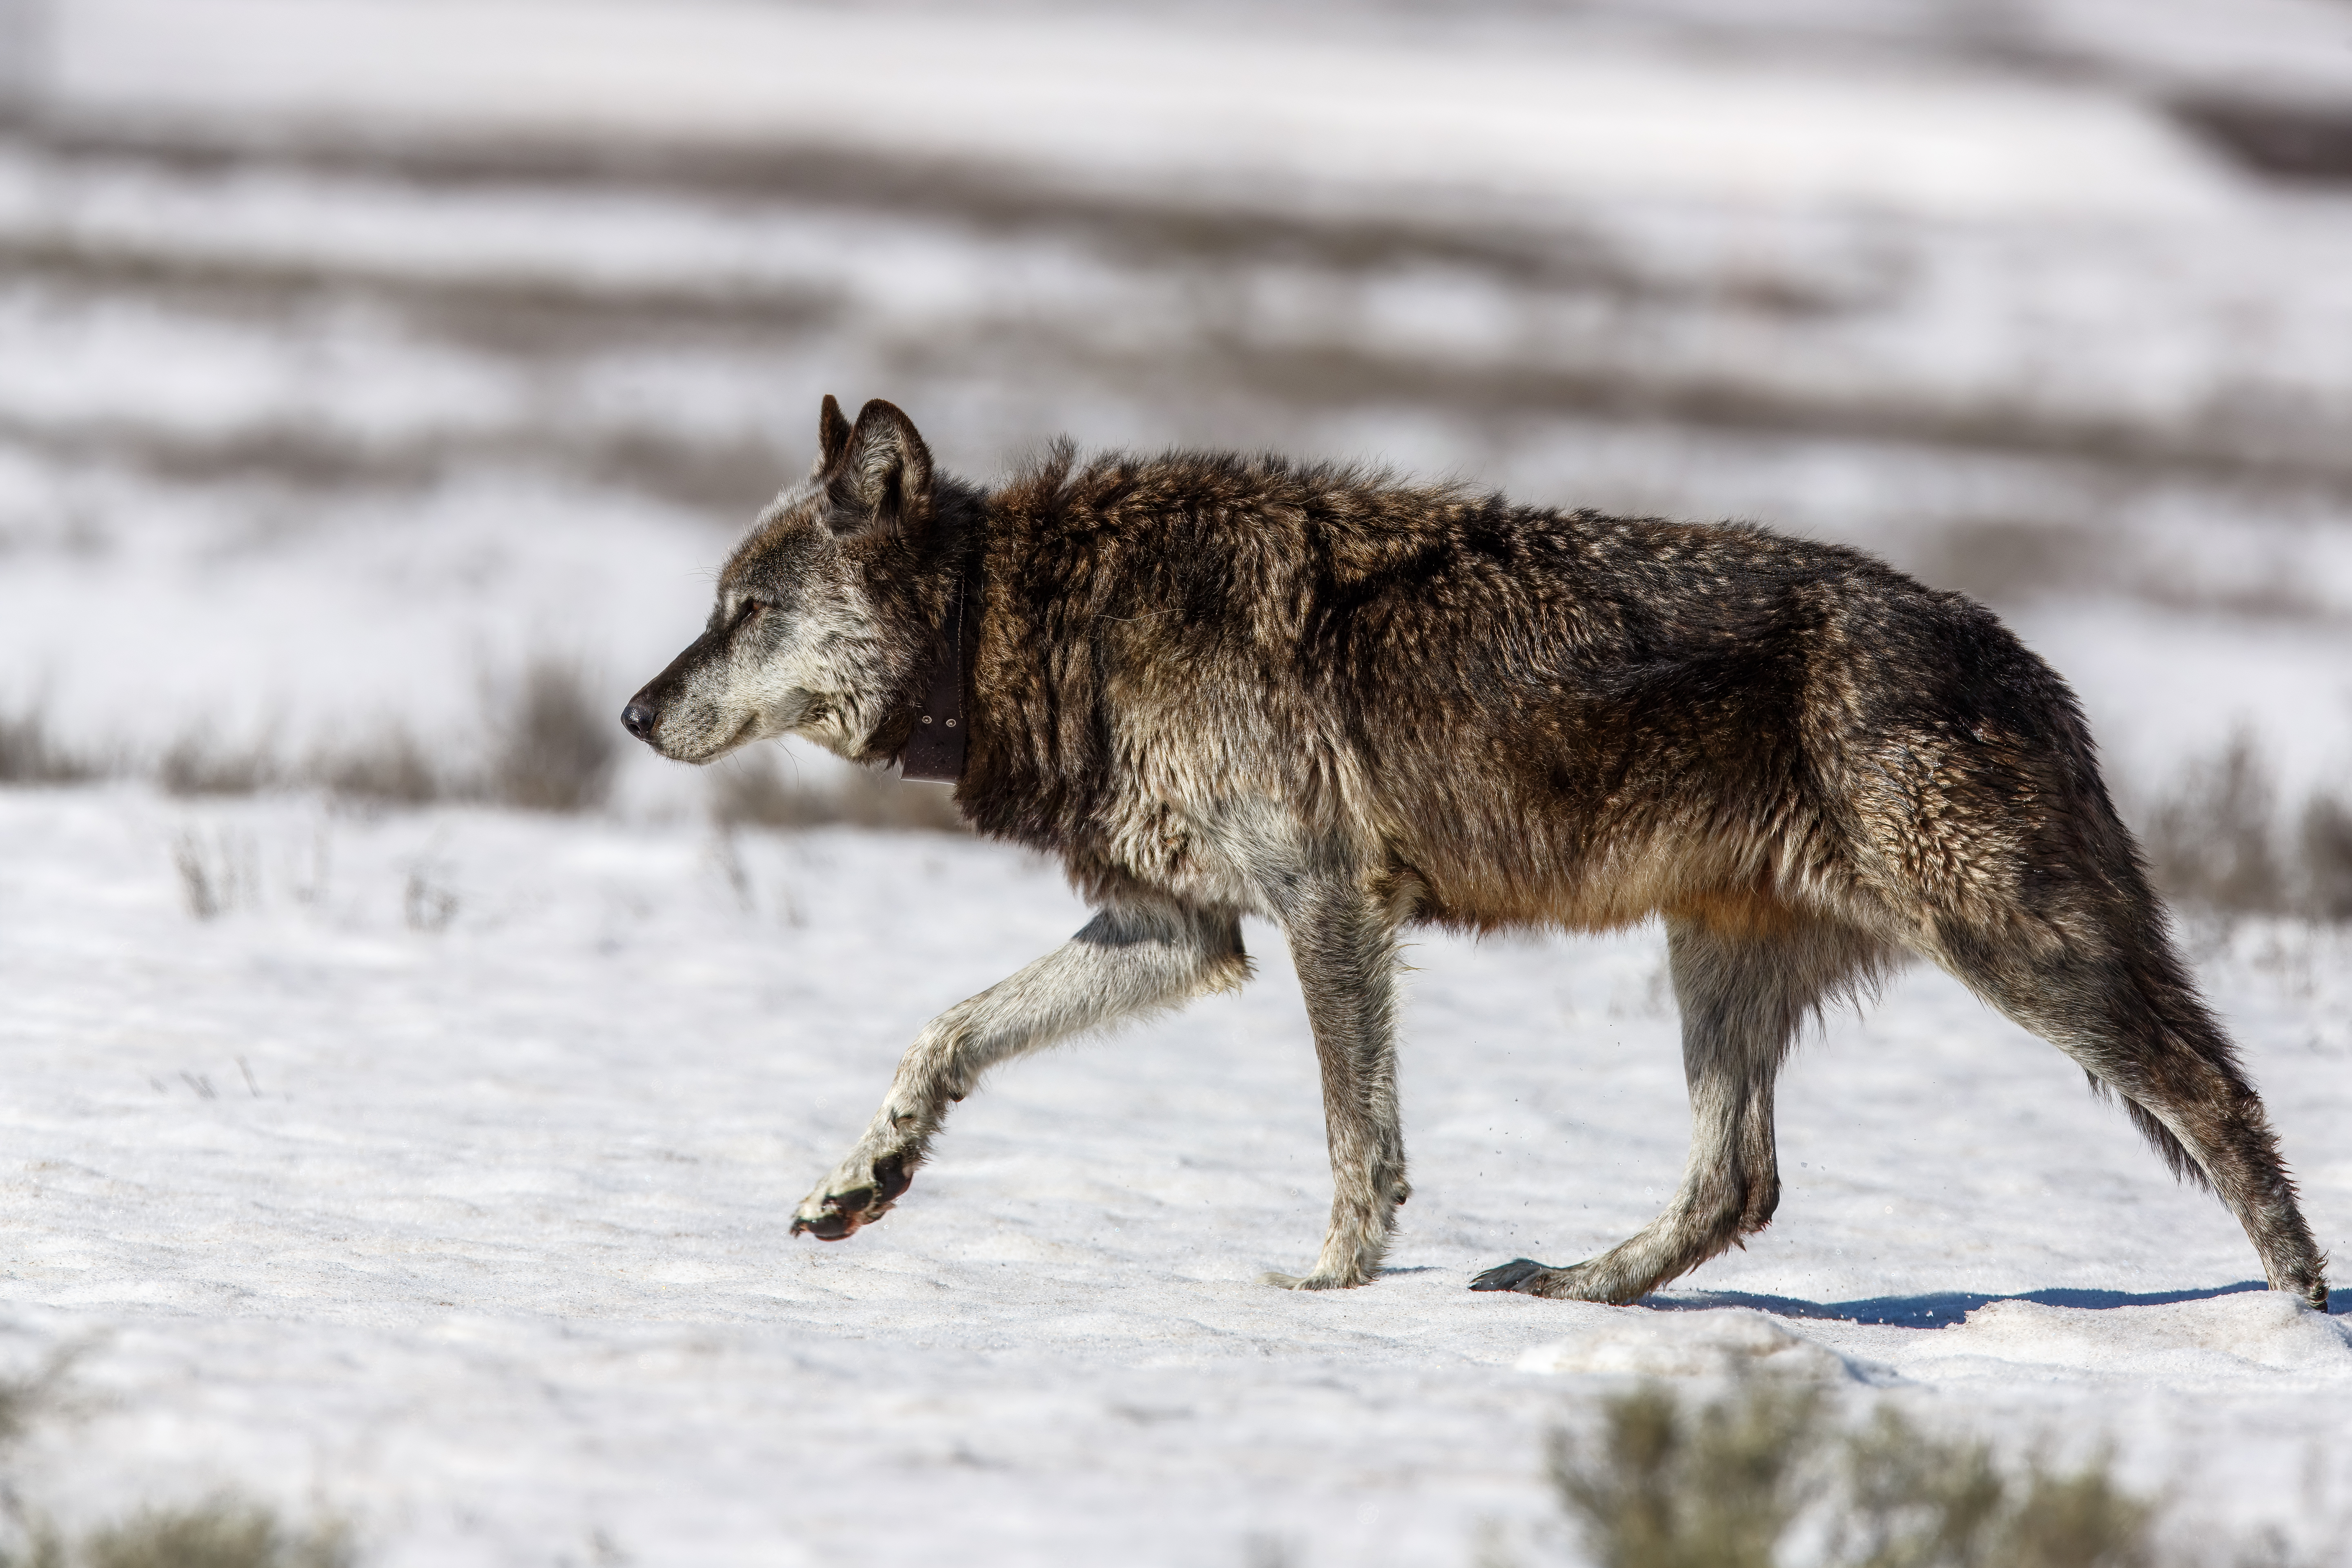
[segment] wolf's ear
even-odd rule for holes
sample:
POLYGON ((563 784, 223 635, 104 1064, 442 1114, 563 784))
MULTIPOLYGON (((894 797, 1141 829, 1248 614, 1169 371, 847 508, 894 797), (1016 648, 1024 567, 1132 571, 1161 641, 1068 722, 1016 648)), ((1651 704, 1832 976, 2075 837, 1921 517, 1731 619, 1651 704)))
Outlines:
POLYGON ((852 429, 835 397, 829 394, 823 398, 819 421, 819 456, 811 475, 813 479, 824 479, 837 465, 852 434, 852 429))
POLYGON ((910 538, 919 536, 928 526, 933 507, 931 455, 910 420, 893 405, 877 398, 864 406, 839 458, 824 476, 835 533, 857 533, 877 529, 896 531, 910 538))

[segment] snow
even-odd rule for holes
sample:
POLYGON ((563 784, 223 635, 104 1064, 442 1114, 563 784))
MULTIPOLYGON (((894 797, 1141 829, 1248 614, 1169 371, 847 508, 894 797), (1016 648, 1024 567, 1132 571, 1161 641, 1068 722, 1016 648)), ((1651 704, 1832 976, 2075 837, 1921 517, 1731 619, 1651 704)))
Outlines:
MULTIPOLYGON (((1548 1518, 1540 1437, 1639 1373, 1708 1382, 1744 1365, 1828 1377, 1856 1413, 1876 1400, 2018 1447, 2043 1431, 2113 1437, 2134 1484, 2176 1489, 2184 1518, 2318 1528, 2304 1471, 2352 1483, 2335 1438, 2352 1414, 2346 1326, 2259 1289, 2242 1235, 2210 1199, 2179 1188, 2063 1059, 1927 973, 1803 1048, 1782 1091, 1785 1199, 1774 1227, 1640 1309, 1469 1293, 1471 1272, 1517 1254, 1571 1259, 1622 1237, 1672 1189, 1685 1140, 1677 1051, 1654 931, 1604 939, 1419 942, 1408 955, 1404 1092, 1416 1189, 1386 1277, 1354 1293, 1293 1296, 1256 1281, 1312 1254, 1328 1193, 1310 1046, 1277 935, 1251 930, 1261 976, 1242 994, 1002 1069, 962 1108, 899 1210, 844 1245, 788 1237, 790 1208, 854 1135, 922 1019, 1058 942, 1085 917, 1051 867, 1000 847, 929 836, 716 837, 703 826, 448 810, 364 817, 296 797, 193 805, 128 788, 0 794, 0 950, 10 1359, 87 1342, 77 1379, 97 1407, 43 1437, 33 1489, 82 1516, 226 1483, 353 1517, 383 1564, 778 1563, 929 1553, 975 1564, 1066 1558, 1227 1564, 1256 1536, 1297 1542, 1302 1563, 1459 1561, 1485 1520, 1528 1531, 1548 1518), (176 848, 243 891, 218 919, 192 918, 172 862, 176 848), (405 918, 415 884, 456 901, 446 923, 405 918)), ((2207 948, 2206 973, 2269 1100, 2324 1246, 2352 1235, 2346 936, 2282 925, 2207 948)))
POLYGON ((55 90, 83 111, 157 120, 232 106, 244 116, 302 129, 403 124, 481 136, 625 134, 868 149, 912 158, 993 163, 1086 181, 1228 189, 1248 183, 1480 195, 1497 203, 1594 191, 1770 204, 1835 202, 1950 216, 2225 213, 2229 185, 2180 135, 2130 99, 1919 65, 1864 73, 1630 50, 1589 40, 1507 50, 1457 44, 1442 31, 1408 42, 1278 19, 1223 34, 1129 14, 872 14, 819 5, 502 0, 497 6, 315 0, 75 0, 60 8, 52 45, 55 90))
MULTIPOLYGON (((2143 802, 2242 722, 2296 793, 2352 763, 2352 518, 2338 428, 2352 400, 2352 205, 2255 187, 2182 142, 2139 89, 2340 77, 2341 7, 2233 0, 2067 0, 2003 22, 2091 65, 2027 77, 1973 46, 1852 53, 1856 36, 1953 27, 1948 9, 1811 0, 1767 25, 1718 0, 1584 7, 1572 26, 1387 5, 1201 25, 1191 11, 352 0, 53 0, 43 89, 59 124, 292 139, 628 136, 986 164, 1061 195, 1028 215, 891 195, 427 176, 365 159, 184 160, 0 138, 0 717, 37 706, 72 746, 146 760, 184 734, 302 754, 403 721, 456 769, 485 742, 481 690, 538 654, 578 658, 614 705, 691 635, 732 531, 806 461, 818 395, 897 398, 954 469, 987 479, 1040 439, 1264 446, 1467 478, 1536 502, 1765 520, 1981 589, 2083 694, 2118 790, 2143 802), (1192 241, 1121 225, 1106 192, 1205 219, 1300 220, 1192 241), (666 443, 724 474, 678 493, 614 457, 666 443), (309 442, 354 470, 322 479, 265 455, 309 442), (1623 398, 1545 397, 1568 374, 1623 398)), ((2127 1479, 2217 1527, 2281 1521, 2315 1547, 2352 1518, 2346 1327, 2262 1289, 2239 1228, 2162 1167, 2063 1059, 1925 972, 1802 1049, 1782 1091, 1783 1205, 1774 1228, 1635 1310, 1468 1293, 1473 1272, 1517 1255, 1569 1261, 1630 1234, 1671 1192, 1687 1140, 1658 934, 1414 947, 1403 1082, 1416 1188, 1388 1275, 1363 1291, 1298 1298, 1256 1282, 1312 1256, 1329 1194, 1311 1051, 1277 934, 1255 927, 1249 991, 1003 1070, 965 1106, 898 1212, 840 1247, 788 1237, 790 1208, 844 1151, 922 1020, 1060 941, 1085 915, 1048 865, 955 837, 714 834, 702 775, 632 751, 610 815, 566 820, 454 808, 369 816, 299 795, 188 803, 131 785, 0 793, 0 1207, 10 1234, 0 1362, 79 1344, 80 1406, 40 1433, 23 1489, 81 1520, 225 1484, 351 1517, 389 1568, 938 1560, 1234 1564, 1272 1538, 1302 1567, 1466 1561, 1486 1525, 1530 1539, 1549 1518, 1541 1438, 1643 1375, 1705 1391, 1744 1369, 1785 1370, 2018 1450, 2114 1439, 2127 1479), (173 861, 196 866, 233 907, 196 920, 173 861)), ((2352 934, 2260 921, 2189 936, 2272 1109, 2322 1245, 2352 1256, 2352 934)))
MULTIPOLYGON (((1749 1308, 1702 1305, 1697 1312, 1611 1313, 1567 1339, 1528 1350, 1515 1363, 1524 1373, 1692 1377, 1749 1372, 1801 1376, 1843 1375, 1875 1385, 2064 1383, 2086 1389, 2124 1382, 2221 1394, 2281 1373, 2322 1387, 2352 1379, 2352 1330, 2279 1292, 2250 1290, 2150 1305, 2065 1306, 2023 1298, 1990 1300, 1936 1328, 1866 1323, 1874 1313, 1780 1303, 1785 1317, 1749 1308)), ((1701 1293, 1697 1302, 1722 1300, 1721 1293, 1701 1293)))

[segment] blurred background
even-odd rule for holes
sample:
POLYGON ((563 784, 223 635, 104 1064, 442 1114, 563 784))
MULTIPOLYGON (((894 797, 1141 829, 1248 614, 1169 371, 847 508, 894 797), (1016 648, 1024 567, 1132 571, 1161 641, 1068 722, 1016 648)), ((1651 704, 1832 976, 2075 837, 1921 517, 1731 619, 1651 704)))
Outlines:
POLYGON ((1261 447, 1474 479, 1543 503, 1762 523, 1874 549, 1924 578, 1986 598, 2082 691, 2118 789, 2177 889, 2221 906, 2352 916, 2352 826, 2338 784, 2352 762, 2352 4, 2333 0, 1605 0, 1555 4, 789 4, 767 0, 0 0, 0 779, 25 784, 129 774, 185 795, 295 787, 394 805, 457 797, 639 814, 936 820, 937 795, 890 782, 858 789, 805 756, 691 773, 622 746, 620 703, 699 627, 715 564, 766 498, 809 465, 819 397, 898 401, 951 468, 988 479, 1059 432, 1085 445, 1261 447))

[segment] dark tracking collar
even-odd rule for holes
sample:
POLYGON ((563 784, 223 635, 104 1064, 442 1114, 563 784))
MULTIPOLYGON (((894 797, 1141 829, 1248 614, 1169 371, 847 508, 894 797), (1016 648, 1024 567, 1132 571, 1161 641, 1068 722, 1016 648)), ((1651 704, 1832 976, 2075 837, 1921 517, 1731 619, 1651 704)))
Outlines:
POLYGON ((901 776, 904 781, 959 782, 964 767, 968 728, 965 722, 962 670, 962 583, 959 575, 950 601, 947 634, 926 675, 914 730, 901 754, 901 776))

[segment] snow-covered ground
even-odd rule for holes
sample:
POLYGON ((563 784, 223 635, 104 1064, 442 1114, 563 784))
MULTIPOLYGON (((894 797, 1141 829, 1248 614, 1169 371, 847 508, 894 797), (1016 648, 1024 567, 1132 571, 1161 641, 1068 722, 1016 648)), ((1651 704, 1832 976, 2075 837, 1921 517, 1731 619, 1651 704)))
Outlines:
MULTIPOLYGON (((2352 769, 2352 197, 2257 184, 2179 129, 2168 94, 2341 87, 2344 8, 2301 1, 2093 0, 1992 8, 1888 0, 1598 0, 1570 14, 1338 0, 1275 16, 1212 0, 1113 18, 1098 7, 276 0, 0 0, 1 88, 40 94, 0 135, 0 724, 35 710, 68 748, 143 765, 183 737, 299 756, 403 724, 458 772, 488 743, 482 690, 540 655, 578 659, 613 709, 693 633, 732 531, 809 458, 819 395, 894 397, 957 470, 989 478, 1058 431, 1088 444, 1265 446, 1470 478, 1545 503, 1754 520, 1861 544, 1992 603, 2081 689, 2121 792, 2141 805, 2242 723, 2299 793, 2352 769)), ((352 1516, 385 1565, 832 1563, 877 1556, 1234 1565, 1282 1541, 1297 1566, 1467 1562, 1482 1521, 1539 1525, 1541 1436, 1641 1373, 1703 1381, 1758 1361, 2003 1442, 2116 1440, 2127 1478, 2219 1527, 2283 1521, 2313 1545, 2352 1532, 2352 1351, 2342 1328, 2259 1290, 2237 1227, 2162 1170, 2061 1058, 1926 973, 1803 1051, 1783 1092, 1786 1197, 1775 1228, 1639 1310, 1468 1294, 1469 1273, 1517 1254, 1572 1259, 1628 1233, 1671 1189, 1685 1121, 1657 935, 1415 948, 1405 1074, 1416 1192, 1390 1276, 1344 1297, 1292 1298, 1254 1283, 1317 1244, 1328 1182, 1305 1022, 1274 932, 1247 994, 1006 1070, 968 1104, 900 1212, 840 1247, 786 1238, 790 1207, 842 1152, 922 1019, 1055 942, 1084 917, 1049 866, 947 837, 714 836, 700 775, 631 749, 613 808, 585 820, 448 809, 356 816, 304 796, 182 802, 127 784, 0 793, 0 1210, 8 1231, 0 1345, 13 1365, 87 1340, 77 1379, 109 1400, 44 1430, 23 1490, 82 1518, 225 1484, 352 1516), (188 874, 230 907, 196 919, 188 874)), ((2196 946, 2276 1116, 2324 1245, 2352 1257, 2352 935, 2256 923, 2196 946)))
MULTIPOLYGON (((1641 1373, 1704 1381, 1747 1363, 1829 1378, 1857 1415, 1885 1400, 1939 1427, 2117 1443, 2126 1479, 2173 1499, 2182 1525, 2283 1521, 2316 1542, 2352 1502, 2352 1336, 2252 1282, 2252 1252, 2218 1205, 2177 1186, 2066 1061, 1927 973, 1805 1048, 1784 1081, 1781 1214, 1771 1230, 1642 1309, 1607 1309, 1467 1292, 1472 1270, 1516 1256, 1584 1256, 1646 1219, 1676 1178, 1686 1123, 1654 932, 1603 940, 1423 943, 1412 951, 1403 1081, 1416 1188, 1386 1278, 1359 1292, 1299 1297, 1255 1282, 1312 1253, 1329 1196, 1310 1045, 1278 936, 1253 930, 1259 980, 1171 1019, 1008 1067, 966 1103, 900 1210, 845 1245, 788 1238, 789 1211, 868 1114, 900 1047, 928 1015, 1057 942, 1084 915, 1050 868, 1003 848, 928 835, 714 838, 704 829, 458 812, 356 819, 295 800, 191 807, 126 789, 0 795, 0 1028, 8 1358, 87 1339, 77 1381, 97 1407, 45 1433, 27 1491, 82 1517, 225 1484, 352 1517, 383 1565, 1113 1562, 1239 1566, 1253 1536, 1290 1541, 1299 1565, 1465 1563, 1484 1520, 1522 1531, 1549 1520, 1540 1438, 1641 1373), (208 921, 189 913, 174 853, 201 864, 235 906, 208 921)), ((2206 964, 2274 1111, 2322 1241, 2352 1251, 2347 939, 2251 929, 2206 964)))

